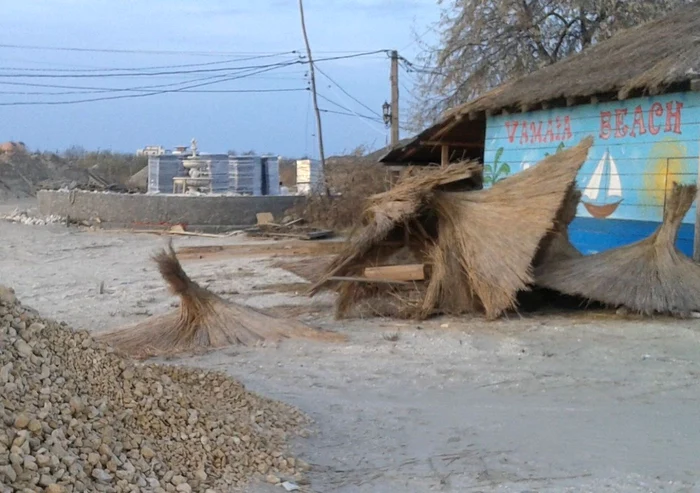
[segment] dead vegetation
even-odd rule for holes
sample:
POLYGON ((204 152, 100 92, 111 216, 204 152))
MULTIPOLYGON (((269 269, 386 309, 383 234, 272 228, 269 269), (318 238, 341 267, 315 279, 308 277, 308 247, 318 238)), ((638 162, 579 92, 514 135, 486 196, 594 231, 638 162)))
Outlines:
POLYGON ((358 211, 362 209, 363 204, 368 197, 389 189, 390 185, 390 176, 386 167, 373 160, 360 158, 328 160, 325 172, 326 185, 332 194, 326 194, 325 186, 321 186, 312 191, 304 205, 294 211, 295 215, 302 217, 312 225, 341 231, 350 228, 356 224, 358 211))
POLYGON ((186 275, 170 243, 169 249, 158 254, 154 258, 162 275, 172 292, 181 298, 179 309, 163 315, 153 316, 139 323, 100 334, 99 338, 126 354, 139 359, 157 356, 172 355, 190 351, 199 351, 239 344, 248 346, 277 342, 290 337, 301 337, 332 341, 345 340, 341 335, 314 329, 296 320, 282 321, 251 308, 225 300, 214 293, 198 285, 186 275))

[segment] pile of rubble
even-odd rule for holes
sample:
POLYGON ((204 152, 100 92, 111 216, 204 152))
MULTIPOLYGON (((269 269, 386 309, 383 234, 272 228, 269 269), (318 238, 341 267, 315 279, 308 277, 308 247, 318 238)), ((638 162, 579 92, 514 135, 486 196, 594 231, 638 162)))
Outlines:
POLYGON ((56 215, 51 215, 44 217, 31 216, 27 211, 17 209, 11 213, 12 214, 0 216, 0 219, 9 222, 18 223, 28 225, 38 225, 42 226, 50 224, 64 223, 66 222, 66 218, 56 215))
POLYGON ((18 303, 11 289, 0 287, 0 492, 147 492, 221 492, 248 482, 254 475, 261 475, 269 482, 300 481, 307 465, 284 454, 285 439, 305 426, 306 418, 294 408, 251 394, 237 381, 219 373, 162 365, 138 365, 120 357, 84 332, 75 332, 65 325, 40 318, 36 313, 18 303))

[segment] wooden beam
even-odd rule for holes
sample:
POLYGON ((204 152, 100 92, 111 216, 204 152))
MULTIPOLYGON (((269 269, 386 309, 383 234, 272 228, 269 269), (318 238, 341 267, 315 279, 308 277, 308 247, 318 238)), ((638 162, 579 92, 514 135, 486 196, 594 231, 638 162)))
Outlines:
POLYGON ((700 79, 694 79, 690 81, 690 90, 694 92, 700 92, 700 79))
POLYGON ((420 141, 420 145, 425 146, 445 146, 461 148, 474 148, 479 149, 483 148, 483 144, 477 143, 461 142, 443 141, 439 141, 420 141))
POLYGON ((379 279, 395 281, 420 281, 425 280, 425 264, 407 264, 405 265, 394 265, 371 267, 364 268, 364 277, 368 279, 379 279))
POLYGON ((411 283, 401 281, 390 280, 384 279, 371 279, 364 277, 358 277, 336 276, 328 277, 328 281, 360 282, 390 284, 407 285, 411 283))
POLYGON ((523 103, 520 108, 522 113, 526 113, 530 111, 531 108, 530 105, 523 103))
POLYGON ((441 147, 441 166, 446 167, 449 163, 449 145, 444 145, 444 143, 441 147))

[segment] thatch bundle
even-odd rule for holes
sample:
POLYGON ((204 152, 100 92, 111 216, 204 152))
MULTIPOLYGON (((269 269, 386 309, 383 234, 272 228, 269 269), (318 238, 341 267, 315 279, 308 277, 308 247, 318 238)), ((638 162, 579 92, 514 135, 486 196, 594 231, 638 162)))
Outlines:
MULTIPOLYGON (((311 296, 323 288, 335 288, 339 294, 336 306, 336 317, 346 316, 355 305, 364 300, 367 310, 374 315, 413 316, 413 310, 405 306, 405 300, 416 298, 416 290, 423 291, 419 286, 402 287, 389 285, 363 284, 351 282, 337 282, 330 279, 335 276, 349 277, 360 276, 366 267, 384 264, 400 264, 422 262, 425 257, 425 251, 434 235, 435 220, 430 205, 437 190, 441 188, 453 188, 472 189, 481 185, 481 165, 474 162, 463 162, 440 168, 413 169, 405 173, 397 184, 390 190, 370 197, 366 202, 359 226, 352 231, 347 247, 337 256, 310 290, 311 296)), ((420 308, 420 301, 413 308, 420 308)))
MULTIPOLYGON (((555 229, 555 223, 569 224, 570 204, 577 199, 573 191, 576 175, 586 159, 593 138, 586 138, 577 146, 548 157, 534 167, 500 181, 488 190, 446 191, 445 186, 455 181, 449 174, 476 175, 481 168, 474 163, 408 176, 389 191, 372 197, 365 208, 363 228, 354 234, 346 251, 339 255, 312 289, 312 295, 323 287, 338 286, 329 281, 335 276, 360 276, 366 266, 379 264, 400 250, 406 250, 416 259, 429 265, 431 272, 428 286, 415 284, 408 289, 353 282, 339 282, 338 316, 343 315, 360 300, 375 297, 381 292, 395 300, 403 300, 406 307, 415 316, 423 318, 435 313, 457 314, 467 312, 483 311, 488 318, 495 318, 515 305, 518 291, 526 289, 533 281, 533 260, 544 238, 555 229), (566 211, 559 211, 566 203, 566 211)), ((557 227, 564 236, 566 227, 557 227)))
POLYGON ((565 198, 572 188, 576 175, 586 159, 593 138, 587 138, 578 145, 562 152, 549 156, 535 166, 501 181, 489 189, 465 193, 444 192, 436 194, 432 204, 438 218, 438 236, 430 255, 433 271, 423 305, 423 315, 426 316, 437 309, 444 313, 457 314, 482 309, 488 319, 496 318, 509 309, 515 308, 517 292, 528 288, 533 282, 532 263, 541 241, 553 228, 565 198))
POLYGON ((694 185, 679 185, 674 183, 672 193, 666 205, 662 223, 652 236, 636 243, 593 255, 544 263, 536 271, 537 284, 570 295, 574 295, 613 306, 623 306, 641 314, 668 313, 687 315, 691 312, 700 310, 700 267, 676 248, 675 243, 682 220, 692 205, 698 188, 694 185))
POLYGON ((573 183, 567 193, 563 203, 557 215, 553 230, 547 234, 540 244, 539 249, 533 261, 533 266, 537 267, 543 264, 559 261, 564 259, 581 257, 583 255, 570 241, 568 233, 568 227, 575 218, 578 205, 582 194, 576 187, 576 183, 573 183))
POLYGON ((176 354, 184 352, 218 348, 238 344, 248 346, 277 341, 290 337, 305 337, 329 340, 344 340, 343 336, 330 332, 320 331, 294 320, 282 321, 251 308, 227 301, 191 280, 184 271, 170 243, 168 249, 157 254, 154 258, 161 274, 174 294, 179 295, 181 302, 178 310, 163 315, 153 316, 135 324, 99 334, 97 338, 108 343, 117 349, 137 359, 176 354))

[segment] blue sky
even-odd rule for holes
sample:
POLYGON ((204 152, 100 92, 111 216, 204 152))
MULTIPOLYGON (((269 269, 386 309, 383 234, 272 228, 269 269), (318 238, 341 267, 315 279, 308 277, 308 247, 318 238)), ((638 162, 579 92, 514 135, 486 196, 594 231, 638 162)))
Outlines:
MULTIPOLYGON (((203 152, 245 151, 251 149, 290 156, 317 155, 314 118, 309 91, 274 93, 181 93, 74 104, 46 105, 10 105, 6 103, 79 100, 128 94, 124 92, 91 92, 73 88, 91 87, 95 90, 183 83, 223 74, 212 72, 141 77, 77 78, 19 77, 15 75, 77 74, 63 71, 206 64, 211 65, 157 70, 178 71, 261 65, 294 60, 295 54, 245 60, 239 58, 304 50, 297 0, 224 1, 220 0, 41 0, 21 1, 7 0, 3 5, 2 45, 19 45, 23 48, 0 47, 0 134, 0 140, 22 140, 32 149, 53 150, 79 145, 89 149, 109 149, 129 152, 145 145, 184 146, 195 136, 203 152), (139 53, 92 52, 33 49, 27 46, 133 50, 139 53), (74 92, 79 94, 13 94, 18 93, 74 92), (144 50, 181 53, 140 53, 144 50)), ((307 27, 316 60, 375 50, 395 49, 412 61, 418 52, 415 32, 429 42, 434 35, 429 26, 440 16, 436 0, 305 0, 307 27)), ((378 113, 389 94, 389 59, 384 53, 340 60, 319 61, 318 66, 354 98, 378 113)), ((338 154, 364 144, 374 149, 385 145, 388 133, 383 124, 362 117, 323 113, 323 129, 327 155, 338 154)), ((192 90, 304 89, 307 67, 299 63, 238 80, 204 86, 192 90)), ((372 116, 369 110, 351 98, 321 74, 317 73, 321 109, 372 116)), ((404 118, 411 101, 412 78, 401 69, 401 102, 404 118)))

